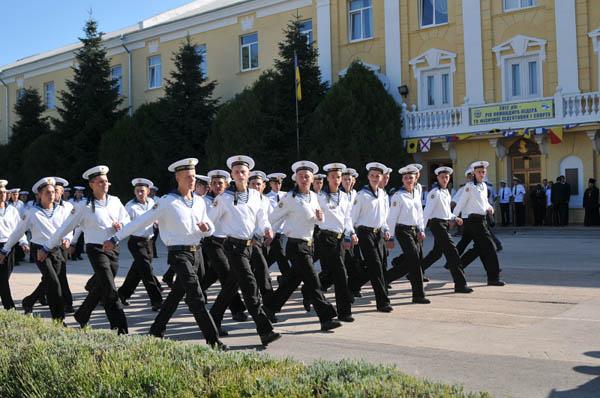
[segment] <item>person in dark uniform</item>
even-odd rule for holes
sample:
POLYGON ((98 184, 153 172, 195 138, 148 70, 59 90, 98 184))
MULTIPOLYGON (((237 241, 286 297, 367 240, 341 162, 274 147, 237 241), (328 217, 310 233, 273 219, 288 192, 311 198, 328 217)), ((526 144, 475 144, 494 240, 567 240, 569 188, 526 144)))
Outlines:
POLYGON ((486 169, 489 164, 487 161, 477 161, 472 163, 470 169, 473 169, 474 181, 466 184, 462 193, 453 211, 454 216, 458 216, 461 212, 467 217, 463 219, 464 221, 464 234, 473 240, 485 269, 486 269, 488 285, 493 286, 505 286, 504 282, 500 280, 500 269, 495 245, 487 224, 487 213, 493 213, 494 211, 488 200, 487 187, 484 181, 486 174, 486 169))
MULTIPOLYGON (((20 216, 17 208, 8 204, 8 193, 6 187, 8 183, 6 180, 0 180, 0 249, 2 249, 17 226, 20 220, 20 216)), ((9 283, 9 279, 14 267, 14 249, 8 252, 0 263, 0 296, 4 308, 8 310, 15 308, 15 305, 12 296, 9 283)), ((27 247, 26 235, 22 235, 19 240, 20 247, 27 247)))
MULTIPOLYGON (((122 285, 118 290, 119 298, 124 306, 129 306, 128 300, 134 292, 141 280, 147 292, 150 299, 152 311, 158 311, 162 303, 162 297, 161 292, 156 282, 152 266, 152 261, 153 255, 151 241, 153 234, 153 225, 143 229, 130 236, 127 245, 133 257, 133 262, 122 285)), ((150 189, 153 185, 152 181, 144 178, 136 178, 131 181, 134 188, 134 192, 135 198, 128 202, 125 207, 132 221, 133 220, 151 209, 154 205, 154 200, 148 197, 150 189)))
POLYGON ((545 217, 546 199, 546 195, 545 190, 541 184, 537 184, 535 188, 530 192, 530 200, 533 208, 534 218, 534 226, 542 226, 545 217))
POLYGON ((158 221, 161 228, 161 237, 168 250, 168 263, 175 269, 176 277, 174 285, 150 328, 150 334, 163 339, 168 321, 177 309, 179 303, 184 297, 187 305, 208 344, 217 349, 225 350, 229 348, 219 340, 217 328, 207 309, 200 283, 204 271, 202 253, 199 244, 200 240, 214 231, 214 225, 208 217, 204 200, 193 193, 196 180, 195 167, 199 161, 194 158, 188 158, 172 163, 167 169, 174 174, 178 185, 175 190, 159 199, 150 210, 139 216, 132 222, 128 224, 109 239, 104 242, 104 249, 110 251, 121 240, 149 226, 158 221))
POLYGON ((314 308, 320 321, 322 331, 328 331, 340 327, 341 323, 334 319, 337 315, 335 308, 326 298, 321 290, 320 281, 313 265, 313 250, 314 244, 313 235, 315 222, 323 221, 323 213, 319 205, 317 194, 309 190, 314 177, 318 170, 317 165, 309 161, 297 161, 292 165, 292 169, 296 176, 296 186, 293 191, 287 193, 280 201, 269 217, 271 223, 275 224, 283 220, 283 233, 288 237, 286 252, 292 264, 290 276, 284 278, 275 292, 270 302, 266 303, 265 309, 269 315, 279 312, 283 306, 302 281, 305 286, 304 290, 314 308))
POLYGON ((560 176, 562 182, 560 209, 559 208, 561 220, 563 226, 567 226, 569 223, 569 204, 571 196, 571 188, 570 184, 566 182, 566 176, 560 176))
POLYGON ((593 178, 588 179, 588 188, 584 191, 583 206, 585 210, 584 226, 595 226, 600 225, 599 198, 599 189, 595 185, 597 181, 593 178))
POLYGON ((111 329, 116 329, 119 334, 128 334, 128 329, 126 317, 115 286, 114 279, 118 269, 118 262, 119 250, 115 247, 111 250, 103 251, 102 243, 131 220, 119 198, 108 194, 110 184, 107 177, 110 168, 103 166, 97 166, 87 170, 83 175, 84 180, 88 180, 92 193, 88 201, 75 205, 70 216, 66 220, 47 241, 37 253, 38 262, 44 262, 49 254, 62 243, 62 238, 77 227, 85 236, 86 252, 93 269, 95 282, 86 298, 74 315, 76 321, 83 327, 87 325, 92 312, 102 298, 104 307, 111 329))

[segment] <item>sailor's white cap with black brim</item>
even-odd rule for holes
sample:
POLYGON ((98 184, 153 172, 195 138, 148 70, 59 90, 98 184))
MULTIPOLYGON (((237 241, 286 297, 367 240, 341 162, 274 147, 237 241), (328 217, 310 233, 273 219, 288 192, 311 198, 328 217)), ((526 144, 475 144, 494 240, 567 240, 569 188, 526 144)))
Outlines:
POLYGON ((419 172, 418 168, 412 165, 408 165, 399 169, 398 173, 402 175, 409 174, 415 174, 419 172))
POLYGON ((410 164, 407 166, 412 166, 416 168, 417 168, 418 171, 422 170, 423 166, 422 165, 417 163, 412 163, 414 164, 410 164))
POLYGON ((325 180, 327 178, 325 174, 315 174, 314 177, 315 180, 325 180))
POLYGON ((334 171, 338 171, 342 172, 347 169, 346 165, 341 163, 335 162, 334 163, 330 163, 323 166, 323 170, 326 172, 334 171))
POLYGON ((466 178, 469 174, 473 174, 473 169, 469 167, 469 168, 466 169, 464 174, 466 178))
POLYGON ((291 167, 292 171, 295 173, 297 173, 304 170, 309 171, 314 174, 318 173, 319 168, 315 163, 307 160, 302 160, 294 163, 291 167))
POLYGON ((469 168, 473 170, 477 169, 478 168, 486 168, 489 166, 489 162, 481 160, 471 163, 471 164, 469 168))
POLYGON ((272 173, 267 175, 268 180, 274 182, 280 182, 287 177, 286 174, 282 173, 272 173))
POLYGON ((187 170, 195 170, 195 168, 199 161, 195 158, 187 158, 175 162, 168 166, 168 171, 173 172, 177 172, 187 170))
POLYGON ((8 185, 8 181, 3 179, 0 179, 0 189, 4 190, 5 192, 6 190, 6 186, 8 185))
POLYGON ((222 178, 223 179, 227 182, 231 181, 231 177, 230 173, 224 170, 218 169, 214 170, 212 170, 208 172, 208 178, 209 180, 222 178))
POLYGON ((82 176, 86 180, 91 180, 98 176, 107 175, 109 171, 108 167, 103 165, 99 165, 91 168, 84 172, 82 176))
POLYGON ((256 170, 257 171, 252 171, 249 176, 249 180, 260 179, 262 179, 264 182, 267 178, 267 176, 264 172, 256 170))
POLYGON ((366 170, 369 171, 378 171, 384 174, 387 172, 388 167, 385 165, 381 163, 377 162, 371 162, 366 165, 366 170))
POLYGON ((208 185, 208 184, 210 181, 210 177, 205 175, 196 175, 195 178, 196 178, 196 182, 201 184, 204 185, 208 185))
POLYGON ((255 163, 253 159, 251 157, 244 155, 236 155, 228 158, 226 162, 227 166, 230 170, 232 170, 234 166, 242 165, 247 167, 251 170, 255 167, 255 163))
POLYGON ((350 175, 356 178, 359 176, 358 172, 353 168, 346 167, 342 172, 342 175, 350 175))
POLYGON ((442 173, 447 173, 450 175, 452 175, 453 171, 453 169, 449 167, 445 166, 443 166, 435 169, 434 172, 437 176, 438 175, 442 173))
POLYGON ((51 186, 55 186, 56 184, 56 180, 52 177, 46 177, 39 180, 33 185, 32 190, 35 193, 37 193, 45 187, 51 185, 51 186))
POLYGON ((59 177, 55 177, 57 176, 53 177, 55 179, 56 183, 55 185, 58 186, 66 187, 70 184, 69 183, 66 179, 59 177))
POLYGON ((81 191, 81 192, 85 191, 85 187, 81 186, 75 186, 72 188, 76 191, 81 191))
POLYGON ((153 183, 151 180, 143 178, 136 178, 132 180, 131 181, 132 186, 136 187, 137 186, 144 186, 148 188, 152 188, 153 187, 153 183))

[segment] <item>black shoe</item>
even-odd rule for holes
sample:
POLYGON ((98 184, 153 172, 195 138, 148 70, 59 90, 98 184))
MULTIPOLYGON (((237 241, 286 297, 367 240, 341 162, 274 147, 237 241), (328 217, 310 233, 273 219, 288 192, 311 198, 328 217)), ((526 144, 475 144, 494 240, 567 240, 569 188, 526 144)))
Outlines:
POLYGON ((412 299, 412 303, 417 304, 430 304, 430 300, 424 297, 417 297, 412 299))
POLYGON ((153 312, 157 312, 161 309, 162 305, 162 303, 153 303, 151 307, 151 308, 153 312))
POLYGON ((423 276, 423 282, 429 282, 430 281, 429 278, 428 278, 425 276, 423 276))
POLYGON ((65 307, 65 313, 74 313, 75 311, 73 306, 72 305, 68 305, 66 306, 65 307))
POLYGON ((498 280, 496 281, 488 281, 487 285, 490 286, 505 286, 505 282, 498 280))
POLYGON ((128 333, 128 328, 126 327, 124 328, 117 328, 117 334, 120 335, 127 335, 128 333))
POLYGON ((377 306, 377 311, 380 312, 389 313, 393 311, 393 307, 390 305, 384 305, 386 306, 378 307, 377 306))
POLYGON ((150 330, 149 334, 154 337, 162 339, 164 339, 165 335, 165 330, 159 331, 159 332, 151 330, 150 330))
POLYGON ((229 333, 225 330, 221 328, 219 328, 218 333, 219 337, 225 337, 229 335, 229 333))
POLYGON ((303 306, 306 312, 310 312, 311 310, 311 304, 310 300, 306 299, 303 299, 303 306))
POLYGON ((79 324, 81 329, 85 328, 87 326, 87 322, 85 322, 81 320, 79 315, 76 311, 74 314, 74 318, 78 323, 79 324))
POLYGON ((229 347, 225 344, 223 343, 219 340, 215 341, 217 342, 211 343, 210 344, 210 345, 213 349, 224 352, 229 351, 229 347))
POLYGON ((23 310, 25 315, 27 315, 32 314, 33 308, 33 306, 29 306, 29 305, 22 304, 23 310))
POLYGON ((281 338, 281 334, 273 331, 270 331, 269 333, 260 336, 260 339, 263 346, 266 346, 271 343, 281 338))
POLYGON ((334 320, 329 320, 322 323, 321 324, 321 331, 328 331, 333 329, 338 328, 342 326, 342 323, 338 321, 334 320))
POLYGON ((128 307, 126 306, 130 306, 130 304, 124 296, 119 295, 119 300, 121 301, 122 305, 128 307))
POLYGON ((265 307, 263 307, 265 313, 267 317, 271 323, 277 323, 278 321, 277 317, 276 317, 274 312, 273 312, 269 309, 265 307))
POLYGON ((244 311, 239 311, 241 312, 232 313, 232 319, 238 322, 244 322, 248 320, 248 316, 247 315, 244 311))
POLYGON ((337 317, 339 321, 346 322, 350 323, 355 321, 355 318, 350 315, 338 315, 338 317, 337 317))
POLYGON ((462 293, 466 294, 474 292, 473 291, 473 289, 465 286, 466 287, 455 287, 454 292, 457 293, 462 293))

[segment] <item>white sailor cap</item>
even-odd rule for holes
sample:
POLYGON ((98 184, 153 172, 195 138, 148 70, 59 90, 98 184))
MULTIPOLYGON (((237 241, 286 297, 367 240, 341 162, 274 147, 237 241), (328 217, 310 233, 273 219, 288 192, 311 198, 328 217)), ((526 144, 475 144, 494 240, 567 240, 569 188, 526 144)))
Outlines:
POLYGON ((471 169, 475 170, 477 168, 486 168, 489 166, 489 162, 485 161, 478 161, 471 163, 470 168, 471 169))
POLYGON ((502 179, 501 181, 500 179, 500 183, 502 183, 506 184, 506 180, 502 179))
POLYGON ((198 159, 194 158, 186 158, 175 162, 168 166, 168 171, 171 172, 176 172, 186 170, 195 170, 195 166, 199 163, 198 159))
POLYGON ((230 170, 235 166, 239 165, 243 165, 248 167, 251 171, 255 166, 255 162, 251 157, 243 155, 236 155, 228 158, 226 162, 227 166, 230 170))
POLYGON ((315 180, 323 180, 327 178, 328 177, 324 174, 315 174, 314 177, 315 180))
POLYGON ((196 178, 196 182, 201 184, 206 185, 210 182, 210 177, 205 175, 196 175, 195 178, 196 178))
POLYGON ((9 190, 9 193, 18 193, 20 192, 20 188, 13 188, 9 190))
POLYGON ((71 188, 67 187, 65 187, 64 190, 66 192, 71 192, 71 188))
POLYGON ((412 166, 416 168, 417 168, 418 171, 422 170, 423 166, 422 165, 417 163, 412 163, 414 164, 410 164, 407 166, 412 166))
POLYGON ((3 179, 0 179, 0 189, 2 189, 6 191, 6 186, 8 185, 8 181, 3 179))
POLYGON ((293 173, 291 177, 291 180, 295 182, 296 180, 296 173, 293 173))
POLYGON ((319 171, 319 167, 313 162, 305 160, 301 160, 303 161, 298 161, 294 163, 291 167, 292 171, 296 173, 300 171, 305 170, 309 171, 315 174, 319 171))
POLYGON ((158 190, 160 189, 156 186, 152 186, 151 188, 150 186, 150 190, 156 192, 160 191, 158 190))
POLYGON ((398 173, 402 175, 409 174, 415 174, 419 172, 418 168, 413 165, 408 165, 399 169, 398 173))
POLYGON ((55 177, 57 176, 53 177, 55 179, 57 187, 58 186, 66 187, 70 184, 69 183, 66 179, 59 177, 55 177))
POLYGON ((390 175, 392 173, 393 169, 388 167, 386 171, 383 173, 386 175, 390 175))
POLYGON ((132 180, 131 181, 132 186, 136 187, 137 186, 145 186, 149 188, 150 188, 153 186, 153 182, 151 180, 143 178, 136 178, 132 180))
POLYGON ((381 163, 377 162, 371 162, 366 165, 366 170, 369 171, 373 170, 378 171, 382 173, 384 173, 387 171, 388 167, 381 163))
POLYGON ((278 182, 280 182, 287 177, 286 174, 282 173, 272 173, 265 176, 267 177, 269 181, 278 182))
POLYGON ((27 191, 21 191, 20 190, 19 195, 29 195, 29 192, 27 191))
POLYGON ((342 175, 350 175, 356 178, 359 176, 358 172, 353 168, 346 168, 342 171, 342 175))
POLYGON ((259 179, 259 178, 263 180, 263 181, 267 179, 267 175, 264 172, 256 170, 257 171, 252 171, 249 176, 249 180, 259 179))
POLYGON ((49 185, 55 186, 56 184, 56 180, 52 177, 45 177, 39 180, 33 185, 32 190, 35 193, 39 193, 40 190, 49 185))
POLYGON ((103 165, 99 165, 91 168, 86 171, 82 175, 84 179, 89 180, 90 180, 98 176, 105 175, 107 175, 109 171, 108 167, 103 165))
POLYGON ((229 172, 228 172, 224 170, 219 169, 215 170, 208 171, 208 175, 209 181, 214 178, 221 178, 225 180, 228 184, 231 180, 231 176, 229 172))
POLYGON ((330 163, 322 167, 325 172, 334 171, 340 171, 342 172, 347 169, 346 165, 345 165, 341 163, 333 162, 335 163, 330 163))
POLYGON ((443 166, 435 169, 434 172, 437 176, 438 175, 442 173, 448 173, 450 176, 453 172, 453 169, 449 167, 445 166, 443 166))
POLYGON ((82 186, 75 186, 72 188, 76 191, 81 191, 81 192, 85 191, 85 188, 82 186))
POLYGON ((466 169, 464 174, 466 178, 469 174, 473 174, 473 169, 469 167, 469 168, 466 169))
POLYGON ((513 176, 512 180, 515 181, 520 182, 520 179, 518 177, 514 176, 513 176))

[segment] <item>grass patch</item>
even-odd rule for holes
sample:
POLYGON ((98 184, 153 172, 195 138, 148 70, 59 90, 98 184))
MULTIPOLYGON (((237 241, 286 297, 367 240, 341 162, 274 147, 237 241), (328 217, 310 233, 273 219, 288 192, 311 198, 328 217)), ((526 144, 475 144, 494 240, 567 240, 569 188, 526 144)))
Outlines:
POLYGON ((480 397, 490 397, 486 393, 466 394, 461 386, 434 383, 402 374, 394 366, 376 365, 360 361, 342 361, 337 363, 322 361, 306 364, 290 359, 273 359, 266 355, 243 352, 217 352, 204 345, 190 344, 141 336, 121 337, 110 331, 68 329, 34 317, 20 315, 13 310, 0 312, 0 397, 249 397, 480 397))

